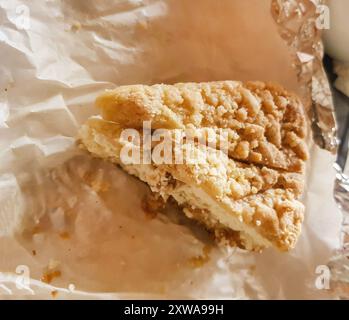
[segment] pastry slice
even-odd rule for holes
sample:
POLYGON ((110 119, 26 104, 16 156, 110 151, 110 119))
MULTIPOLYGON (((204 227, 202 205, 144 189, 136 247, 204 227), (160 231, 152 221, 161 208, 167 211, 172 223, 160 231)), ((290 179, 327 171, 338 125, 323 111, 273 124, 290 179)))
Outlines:
POLYGON ((198 128, 205 127, 229 129, 235 133, 229 142, 229 156, 234 159, 294 172, 302 172, 304 168, 304 163, 308 156, 306 144, 306 122, 302 105, 299 99, 277 86, 260 82, 251 82, 244 84, 237 81, 221 81, 202 83, 180 83, 173 85, 160 84, 151 86, 141 85, 122 86, 104 93, 96 101, 96 105, 101 109, 102 117, 106 120, 116 122, 125 127, 142 128, 144 121, 151 121, 152 128, 181 129, 191 127, 198 128))
MULTIPOLYGON (((179 152, 190 155, 190 162, 185 158, 183 163, 177 164, 174 158, 168 164, 157 161, 144 165, 144 142, 141 130, 137 131, 141 138, 133 142, 122 138, 124 130, 121 126, 115 123, 98 119, 90 119, 82 127, 79 134, 80 144, 94 155, 111 161, 121 166, 126 172, 137 177, 148 184, 152 190, 165 200, 171 197, 177 201, 187 216, 200 222, 228 242, 250 250, 258 251, 264 248, 273 246, 283 251, 293 248, 300 233, 303 217, 304 207, 297 199, 302 192, 303 182, 302 174, 276 170, 261 166, 239 162, 230 158, 223 152, 199 143, 185 142, 177 143, 175 131, 169 129, 169 134, 171 142, 172 157, 179 152), (130 146, 135 154, 139 151, 140 157, 134 158, 138 161, 123 161, 123 151, 130 150, 130 146)), ((160 146, 160 142, 153 142, 150 147, 152 154, 156 153, 156 148, 160 146)))

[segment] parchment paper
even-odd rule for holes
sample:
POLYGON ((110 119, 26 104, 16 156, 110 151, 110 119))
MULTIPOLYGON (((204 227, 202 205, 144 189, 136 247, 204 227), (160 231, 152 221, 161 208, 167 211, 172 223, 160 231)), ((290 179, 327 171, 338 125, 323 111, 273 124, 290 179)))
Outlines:
POLYGON ((89 116, 97 113, 93 106, 95 97, 103 90, 121 84, 219 80, 228 79, 274 81, 301 95, 306 105, 308 97, 304 96, 294 63, 294 54, 281 36, 271 13, 271 1, 267 0, 209 0, 191 1, 181 0, 117 1, 113 0, 11 1, 0 0, 0 197, 0 291, 3 298, 144 298, 192 297, 197 298, 323 298, 330 296, 330 290, 316 289, 316 267, 325 265, 338 247, 341 216, 332 197, 334 174, 332 167, 334 156, 312 145, 304 202, 307 208, 303 232, 295 250, 289 253, 279 253, 272 249, 256 254, 234 249, 217 248, 203 231, 174 212, 150 218, 142 208, 142 198, 150 192, 145 185, 110 164, 92 158, 76 149, 74 142, 77 129, 89 116), (39 281, 50 271, 56 272, 49 285, 39 281))

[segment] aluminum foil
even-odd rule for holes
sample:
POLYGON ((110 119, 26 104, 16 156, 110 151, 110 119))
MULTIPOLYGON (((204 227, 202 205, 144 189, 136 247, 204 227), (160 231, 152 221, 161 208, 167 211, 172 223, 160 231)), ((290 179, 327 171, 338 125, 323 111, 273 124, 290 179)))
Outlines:
POLYGON ((294 51, 294 64, 300 82, 304 84, 303 89, 304 96, 308 96, 309 100, 305 102, 311 123, 313 137, 316 144, 325 149, 331 152, 335 152, 337 145, 335 116, 330 87, 323 66, 322 61, 324 53, 323 44, 321 38, 321 14, 324 1, 318 0, 273 0, 272 5, 272 13, 275 20, 279 26, 279 31, 282 37, 294 51))
POLYGON ((332 286, 337 295, 345 299, 349 299, 349 178, 344 174, 339 166, 334 166, 337 170, 337 178, 335 182, 334 196, 343 214, 342 231, 341 239, 342 245, 342 249, 332 259, 329 264, 331 271, 331 276, 332 286))

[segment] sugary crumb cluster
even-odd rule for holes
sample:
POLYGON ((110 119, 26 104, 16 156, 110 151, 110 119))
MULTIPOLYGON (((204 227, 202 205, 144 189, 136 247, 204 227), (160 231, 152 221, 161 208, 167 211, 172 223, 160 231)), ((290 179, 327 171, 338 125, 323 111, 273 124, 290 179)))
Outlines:
POLYGON ((306 130, 306 123, 302 106, 298 99, 281 88, 277 86, 260 82, 250 82, 245 84, 235 81, 222 81, 206 83, 181 83, 173 85, 166 85, 162 84, 150 86, 138 85, 120 87, 105 93, 97 99, 97 105, 101 110, 104 119, 116 122, 128 127, 141 128, 144 120, 150 121, 153 128, 181 129, 190 126, 199 128, 208 127, 232 129, 235 134, 231 136, 229 148, 229 155, 236 160, 242 160, 291 171, 301 172, 308 156, 305 142, 306 130))
MULTIPOLYGON (((282 250, 293 248, 300 233, 303 218, 304 206, 297 200, 302 193, 304 181, 304 163, 307 159, 306 134, 306 122, 300 101, 280 87, 259 82, 244 83, 232 81, 205 83, 184 83, 173 85, 160 85, 148 86, 138 85, 121 87, 103 94, 97 100, 97 106, 101 109, 104 120, 91 119, 81 128, 79 138, 82 146, 96 156, 110 160, 118 164, 129 173, 148 183, 152 191, 160 195, 163 199, 174 198, 180 205, 187 216, 198 221, 214 232, 219 240, 251 250, 258 250, 272 245, 282 250), (150 121, 153 129, 168 129, 173 138, 175 130, 199 129, 216 131, 222 129, 228 129, 228 153, 197 142, 193 145, 185 142, 180 145, 180 149, 192 148, 195 162, 180 164, 173 163, 126 164, 121 161, 120 153, 124 143, 120 138, 123 128, 136 128, 142 136, 143 121, 150 121)), ((142 142, 137 147, 142 149, 142 142)), ((217 134, 213 138, 218 141, 217 134)), ((152 148, 158 145, 153 143, 152 148)))

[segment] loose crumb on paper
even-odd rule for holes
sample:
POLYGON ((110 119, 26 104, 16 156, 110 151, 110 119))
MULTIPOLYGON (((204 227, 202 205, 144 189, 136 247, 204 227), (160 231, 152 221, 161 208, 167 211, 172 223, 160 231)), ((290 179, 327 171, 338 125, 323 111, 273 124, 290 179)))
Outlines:
POLYGON ((82 27, 81 23, 79 22, 74 22, 71 26, 71 31, 76 32, 78 32, 82 27))
POLYGON ((157 198, 154 194, 150 194, 143 197, 141 204, 142 209, 145 214, 147 218, 152 219, 156 218, 157 214, 165 207, 165 203, 158 196, 157 198))
POLYGON ((56 278, 60 277, 62 274, 60 270, 59 271, 60 262, 56 260, 52 259, 51 259, 46 269, 45 269, 41 278, 41 281, 45 283, 49 284, 56 278))
POLYGON ((66 231, 62 231, 64 232, 59 233, 60 238, 64 240, 66 240, 70 239, 70 234, 66 231))
POLYGON ((41 281, 45 283, 49 284, 56 278, 60 277, 61 275, 61 271, 59 270, 55 270, 53 271, 45 271, 41 278, 41 281))
POLYGON ((144 20, 142 20, 137 23, 137 28, 141 30, 147 30, 148 28, 148 22, 144 20))
POLYGON ((96 174, 87 174, 83 176, 83 179, 88 186, 92 188, 92 190, 96 192, 97 193, 105 192, 109 190, 110 188, 110 183, 106 181, 104 181, 103 177, 99 172, 96 174))
POLYGON ((190 265, 194 268, 200 268, 210 260, 210 254, 212 247, 208 245, 203 246, 202 255, 198 255, 191 258, 189 260, 190 265))
POLYGON ((42 230, 41 226, 37 225, 35 225, 31 231, 32 235, 38 234, 42 232, 42 230))

